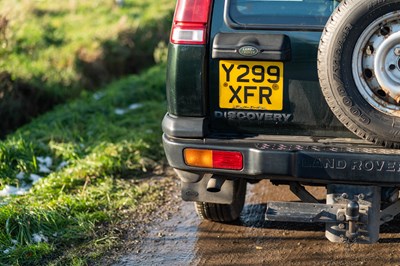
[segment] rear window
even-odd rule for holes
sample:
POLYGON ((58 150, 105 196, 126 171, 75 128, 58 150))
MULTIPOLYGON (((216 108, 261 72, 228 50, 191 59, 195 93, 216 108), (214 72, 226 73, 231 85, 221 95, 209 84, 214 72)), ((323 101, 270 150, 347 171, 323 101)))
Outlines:
POLYGON ((340 1, 330 0, 230 0, 229 11, 229 16, 233 23, 251 25, 272 25, 286 27, 297 27, 301 26, 310 27, 321 27, 325 25, 330 15, 333 11, 340 1))

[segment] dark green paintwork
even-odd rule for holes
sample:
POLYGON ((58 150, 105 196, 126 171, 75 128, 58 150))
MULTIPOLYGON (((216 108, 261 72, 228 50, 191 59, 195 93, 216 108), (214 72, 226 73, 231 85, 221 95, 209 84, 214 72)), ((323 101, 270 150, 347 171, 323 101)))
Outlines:
MULTIPOLYGON (((317 74, 317 51, 322 31, 302 29, 300 25, 296 30, 292 28, 276 30, 263 29, 239 28, 227 25, 227 20, 224 20, 224 1, 216 0, 213 5, 210 30, 208 38, 210 43, 205 46, 197 45, 176 45, 170 44, 169 49, 167 81, 168 110, 170 114, 178 116, 208 117, 210 122, 208 130, 212 133, 247 134, 302 135, 328 137, 349 137, 353 136, 335 117, 327 105, 320 89, 317 74), (228 33, 240 32, 250 34, 285 34, 290 38, 292 51, 292 60, 284 64, 284 110, 276 112, 261 111, 257 114, 263 113, 269 116, 290 115, 290 121, 283 123, 279 119, 259 120, 231 120, 215 117, 215 112, 239 111, 237 110, 221 109, 218 102, 219 96, 219 60, 211 58, 213 40, 216 34, 221 32, 228 33)), ((238 110, 243 113, 250 113, 255 111, 238 110)))
MULTIPOLYGON (((290 122, 283 123, 277 119, 266 120, 260 121, 256 119, 252 120, 231 120, 216 118, 212 115, 217 111, 227 112, 239 110, 220 109, 218 101, 219 97, 219 78, 218 74, 219 70, 219 60, 211 58, 212 46, 208 47, 209 51, 209 97, 210 131, 214 133, 238 133, 254 135, 260 134, 287 135, 307 135, 328 137, 351 137, 353 136, 335 117, 327 105, 320 89, 317 73, 317 52, 320 39, 322 32, 313 30, 303 30, 300 25, 295 31, 290 26, 288 29, 274 30, 269 30, 267 25, 264 29, 235 28, 228 25, 224 19, 224 1, 214 1, 212 20, 212 25, 210 35, 210 43, 212 43, 216 34, 222 32, 231 33, 236 32, 247 33, 250 37, 252 33, 263 34, 284 34, 290 37, 292 53, 292 61, 284 63, 284 110, 276 112, 262 111, 258 113, 268 113, 269 116, 284 114, 284 115, 291 114, 290 122)), ((250 113, 255 112, 250 110, 244 110, 240 112, 250 113)), ((245 58, 242 60, 249 60, 245 58)))
POLYGON ((197 45, 176 45, 170 44, 168 51, 167 85, 168 113, 179 116, 192 116, 197 117, 204 116, 206 111, 205 104, 205 97, 206 93, 205 82, 206 70, 205 62, 207 61, 205 57, 206 51, 205 47, 197 45))

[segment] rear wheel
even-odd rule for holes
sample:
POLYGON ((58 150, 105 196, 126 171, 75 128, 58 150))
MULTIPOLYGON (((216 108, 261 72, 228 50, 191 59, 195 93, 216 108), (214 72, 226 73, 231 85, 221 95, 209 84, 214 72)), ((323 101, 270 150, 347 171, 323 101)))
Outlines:
POLYGON ((400 0, 372 1, 347 0, 342 2, 332 15, 326 26, 320 42, 318 58, 318 70, 321 87, 326 100, 331 109, 341 122, 357 135, 370 141, 390 147, 400 147, 400 17, 399 13, 400 7, 400 0))
POLYGON ((230 204, 221 204, 202 202, 195 202, 195 208, 198 215, 201 219, 204 219, 219 222, 229 222, 237 220, 239 217, 244 205, 246 192, 246 182, 243 178, 235 181, 235 194, 234 201, 230 204))

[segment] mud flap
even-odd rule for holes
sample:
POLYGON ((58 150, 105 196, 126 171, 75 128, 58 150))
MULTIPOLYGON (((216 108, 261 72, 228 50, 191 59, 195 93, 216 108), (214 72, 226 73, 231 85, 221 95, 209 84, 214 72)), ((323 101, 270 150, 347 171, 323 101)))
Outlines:
POLYGON ((213 203, 222 204, 230 204, 234 201, 235 193, 235 184, 234 180, 226 179, 223 182, 218 192, 211 192, 207 190, 207 186, 209 182, 213 175, 205 175, 197 182, 187 182, 181 181, 181 196, 184 201, 192 201, 213 203))

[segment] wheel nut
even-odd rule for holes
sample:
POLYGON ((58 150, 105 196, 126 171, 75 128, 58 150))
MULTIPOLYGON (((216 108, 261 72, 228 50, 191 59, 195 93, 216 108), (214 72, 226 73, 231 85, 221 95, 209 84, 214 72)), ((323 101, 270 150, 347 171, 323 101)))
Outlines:
POLYGON ((400 56, 400 48, 395 48, 394 51, 395 55, 400 56))

